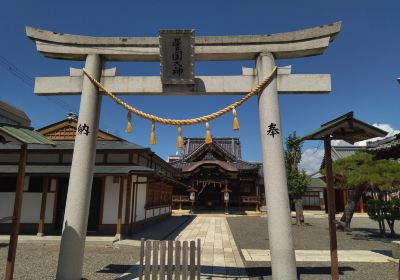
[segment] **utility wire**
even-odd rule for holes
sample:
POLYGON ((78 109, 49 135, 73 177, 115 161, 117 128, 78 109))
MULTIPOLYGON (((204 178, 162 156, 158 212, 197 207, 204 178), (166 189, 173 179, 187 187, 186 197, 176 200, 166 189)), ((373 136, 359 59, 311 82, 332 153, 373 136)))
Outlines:
MULTIPOLYGON (((19 79, 27 86, 32 90, 33 90, 34 86, 34 78, 25 73, 24 71, 19 68, 14 64, 8 60, 3 56, 0 55, 0 66, 7 70, 11 74, 19 79)), ((56 96, 43 96, 46 98, 51 102, 55 104, 64 110, 68 113, 70 112, 74 112, 79 113, 79 109, 75 106, 74 106, 63 100, 60 97, 56 96)), ((106 126, 111 127, 106 123, 103 122, 106 126)))
MULTIPOLYGON (((34 86, 34 78, 30 76, 16 66, 4 57, 0 55, 0 66, 7 70, 14 76, 21 80, 28 87, 33 90, 34 86)), ((61 108, 68 112, 74 111, 78 113, 79 111, 76 107, 66 102, 59 97, 55 96, 49 97, 50 96, 45 96, 49 101, 57 105, 61 108)))

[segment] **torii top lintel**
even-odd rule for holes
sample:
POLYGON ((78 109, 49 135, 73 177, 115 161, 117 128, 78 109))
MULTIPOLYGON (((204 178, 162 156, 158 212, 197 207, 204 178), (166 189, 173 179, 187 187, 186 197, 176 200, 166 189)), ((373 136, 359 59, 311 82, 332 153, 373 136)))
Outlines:
MULTIPOLYGON (((276 59, 295 58, 322 54, 340 31, 341 22, 336 22, 331 24, 290 32, 262 35, 215 36, 199 36, 195 38, 195 60, 254 60, 259 53, 266 52, 273 53, 276 59)), ((26 27, 26 35, 36 43, 37 50, 47 57, 72 60, 85 60, 87 54, 100 54, 105 60, 114 61, 159 61, 159 37, 96 37, 66 34, 43 30, 30 27, 26 27)))

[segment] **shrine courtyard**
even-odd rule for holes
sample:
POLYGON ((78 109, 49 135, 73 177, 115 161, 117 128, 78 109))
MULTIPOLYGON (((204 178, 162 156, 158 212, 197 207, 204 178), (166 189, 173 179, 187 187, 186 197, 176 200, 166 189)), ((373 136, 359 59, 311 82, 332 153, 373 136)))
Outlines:
MULTIPOLYGON (((90 279, 134 279, 137 275, 139 252, 139 238, 144 237, 150 239, 187 240, 202 239, 202 279, 230 278, 271 279, 270 257, 267 251, 269 247, 267 228, 267 219, 258 217, 215 215, 181 216, 173 216, 163 220, 156 224, 150 225, 135 234, 132 239, 127 239, 114 243, 112 237, 88 236, 86 243, 83 277, 90 279)), ((340 272, 340 279, 397 279, 398 263, 391 257, 392 239, 379 237, 377 224, 365 216, 355 216, 352 222, 353 232, 338 232, 338 241, 340 272)), ((329 240, 327 218, 325 214, 319 212, 306 215, 306 226, 292 226, 294 234, 299 279, 330 279, 329 240)), ((55 277, 59 246, 59 237, 51 237, 21 236, 18 247, 15 271, 15 279, 54 279, 55 277)), ((0 277, 3 278, 7 249, 7 236, 0 236, 0 277)), ((400 232, 400 225, 395 228, 400 232)))

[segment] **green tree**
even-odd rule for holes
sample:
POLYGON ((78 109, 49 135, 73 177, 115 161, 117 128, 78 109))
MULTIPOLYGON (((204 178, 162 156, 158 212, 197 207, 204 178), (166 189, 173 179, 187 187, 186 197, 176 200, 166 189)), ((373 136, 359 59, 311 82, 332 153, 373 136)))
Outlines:
POLYGON ((287 178, 289 191, 293 199, 295 207, 296 215, 296 225, 304 225, 303 203, 302 198, 310 182, 308 177, 303 170, 299 172, 298 165, 301 160, 301 143, 295 132, 294 132, 286 138, 285 162, 286 164, 287 178))
POLYGON ((349 190, 349 198, 340 221, 344 223, 345 229, 349 229, 355 208, 364 191, 368 188, 376 190, 389 192, 398 189, 400 180, 400 164, 396 161, 384 159, 378 160, 374 159, 372 155, 362 151, 358 151, 351 156, 337 160, 333 164, 333 170, 336 179, 335 184, 337 187, 349 190))
POLYGON ((372 199, 367 202, 367 212, 370 218, 378 222, 380 231, 382 235, 385 235, 386 233, 384 221, 386 220, 390 230, 390 235, 393 239, 396 234, 394 229, 394 225, 395 221, 400 219, 400 198, 391 198, 390 200, 386 200, 382 199, 382 195, 378 195, 379 199, 372 199))

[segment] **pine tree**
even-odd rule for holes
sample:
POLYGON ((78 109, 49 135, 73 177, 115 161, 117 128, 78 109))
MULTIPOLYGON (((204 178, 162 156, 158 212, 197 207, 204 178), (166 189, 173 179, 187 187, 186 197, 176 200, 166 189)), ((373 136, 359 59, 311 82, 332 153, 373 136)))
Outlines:
POLYGON ((345 207, 341 222, 344 222, 346 230, 350 228, 350 224, 354 213, 355 208, 363 193, 367 189, 377 190, 387 192, 393 191, 399 189, 400 185, 400 165, 397 161, 384 159, 379 160, 375 160, 372 155, 362 151, 358 151, 351 156, 337 160, 333 164, 333 171, 336 179, 335 186, 339 188, 350 190, 348 202, 345 207))

